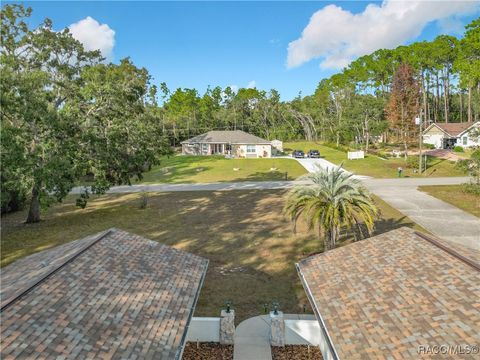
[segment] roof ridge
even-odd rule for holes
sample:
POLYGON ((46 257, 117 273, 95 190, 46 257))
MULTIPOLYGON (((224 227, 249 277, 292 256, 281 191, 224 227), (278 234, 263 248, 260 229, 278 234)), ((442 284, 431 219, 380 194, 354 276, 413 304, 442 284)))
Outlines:
POLYGON ((27 285, 27 287, 17 294, 16 294, 11 298, 1 303, 0 312, 3 312, 7 307, 13 303, 19 298, 29 292, 40 284, 44 281, 49 277, 64 267, 64 266, 73 261, 101 240, 115 231, 116 231, 116 228, 110 228, 106 230, 97 234, 97 237, 95 238, 86 246, 73 253, 62 262, 55 266, 50 270, 43 274, 32 283, 27 285))

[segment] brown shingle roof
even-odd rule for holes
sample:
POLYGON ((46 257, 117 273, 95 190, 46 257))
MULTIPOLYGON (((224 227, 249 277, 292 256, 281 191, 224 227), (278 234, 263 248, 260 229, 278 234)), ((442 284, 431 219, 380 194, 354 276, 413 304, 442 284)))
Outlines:
POLYGON ((123 231, 112 230, 41 252, 18 261, 2 269, 1 355, 3 359, 29 357, 35 355, 45 358, 146 358, 171 359, 180 358, 185 336, 208 265, 208 260, 123 231))
MULTIPOLYGON (((419 346, 480 344, 480 270, 419 236, 411 229, 401 228, 306 259, 297 264, 297 269, 317 315, 323 323, 339 359, 419 359, 419 346)), ((456 245, 455 250, 480 265, 480 255, 478 251, 456 245)))
POLYGON ((234 130, 232 131, 210 131, 206 133, 199 135, 187 140, 186 140, 181 143, 220 143, 243 144, 270 144, 270 141, 266 140, 240 130, 234 130))
POLYGON ((457 136, 463 132, 465 130, 474 124, 473 122, 465 122, 463 123, 435 123, 436 127, 437 126, 448 134, 453 137, 457 136))

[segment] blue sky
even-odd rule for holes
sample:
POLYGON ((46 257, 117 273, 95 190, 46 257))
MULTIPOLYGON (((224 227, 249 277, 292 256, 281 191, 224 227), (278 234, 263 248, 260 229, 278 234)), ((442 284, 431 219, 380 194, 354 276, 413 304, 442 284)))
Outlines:
POLYGON ((164 2, 25 2, 33 8, 32 25, 38 24, 45 17, 51 18, 57 30, 79 22, 76 32, 84 41, 105 46, 108 57, 115 62, 128 55, 137 66, 146 67, 153 77, 155 83, 166 82, 169 88, 193 87, 202 92, 210 85, 245 87, 249 85, 266 90, 274 88, 280 91, 283 99, 290 100, 300 92, 305 95, 312 93, 320 80, 334 73, 352 58, 379 47, 392 47, 417 40, 430 39, 443 32, 458 35, 464 25, 479 16, 479 7, 474 3, 452 6, 451 2, 439 2, 431 7, 417 7, 411 11, 415 16, 407 15, 408 23, 405 19, 395 25, 389 17, 404 10, 404 6, 400 9, 398 4, 387 4, 358 1, 353 2, 164 2), (91 17, 90 27, 84 31, 86 17, 91 17), (95 22, 103 25, 96 34, 95 22), (376 37, 370 34, 380 33, 379 28, 385 33, 376 37), (106 28, 107 38, 102 40, 106 28))

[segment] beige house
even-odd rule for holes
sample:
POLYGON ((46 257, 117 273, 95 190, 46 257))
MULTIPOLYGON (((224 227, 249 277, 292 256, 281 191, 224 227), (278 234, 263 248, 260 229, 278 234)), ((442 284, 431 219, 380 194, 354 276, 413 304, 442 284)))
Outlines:
POLYGON ((182 142, 182 154, 187 155, 223 155, 242 158, 270 158, 272 155, 272 146, 270 141, 263 139, 240 130, 232 131, 210 131, 204 134, 199 135, 182 142))
POLYGON ((480 145, 479 139, 473 136, 474 130, 480 128, 480 121, 475 122, 453 123, 433 123, 423 131, 423 142, 425 143, 434 145, 438 149, 450 149, 456 146, 460 146, 465 148, 480 145))

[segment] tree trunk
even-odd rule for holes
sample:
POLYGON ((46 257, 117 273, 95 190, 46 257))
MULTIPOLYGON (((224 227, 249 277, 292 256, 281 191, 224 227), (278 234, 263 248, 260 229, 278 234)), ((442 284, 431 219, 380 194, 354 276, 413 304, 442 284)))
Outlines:
POLYGON ((463 105, 463 94, 461 89, 460 88, 459 94, 460 110, 460 122, 463 123, 463 110, 464 112, 463 105))
POLYGON ((471 95, 472 89, 473 88, 469 87, 468 92, 468 104, 467 117, 467 121, 470 122, 472 121, 472 112, 471 99, 471 95))
POLYGON ((449 117, 448 110, 449 106, 448 105, 448 85, 449 87, 448 80, 448 73, 445 69, 444 72, 443 86, 444 100, 444 109, 445 123, 447 123, 449 122, 448 115, 449 117))
POLYGON ((27 218, 26 223, 36 223, 40 221, 40 207, 39 194, 39 190, 37 186, 34 186, 32 190, 32 194, 30 206, 27 218))

